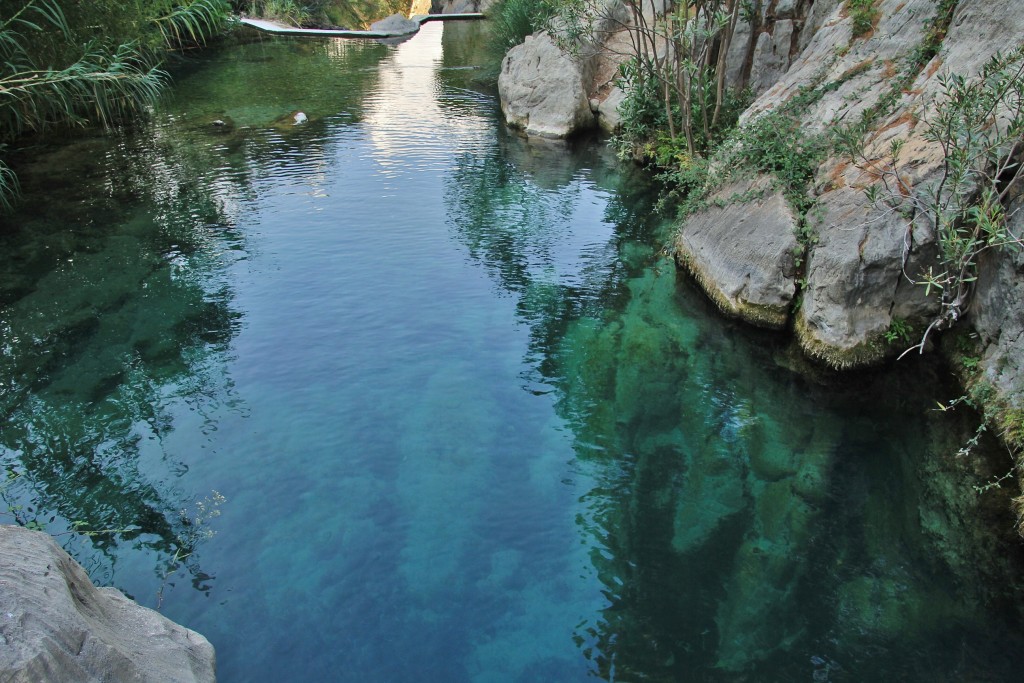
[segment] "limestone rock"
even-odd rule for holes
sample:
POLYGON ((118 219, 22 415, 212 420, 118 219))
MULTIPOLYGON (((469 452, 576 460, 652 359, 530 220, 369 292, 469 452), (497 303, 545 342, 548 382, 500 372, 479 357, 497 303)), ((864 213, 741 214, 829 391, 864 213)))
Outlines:
POLYGON ((802 0, 776 0, 774 11, 775 16, 780 19, 794 19, 798 17, 798 7, 802 4, 802 0))
MULTIPOLYGON (((600 127, 607 132, 615 132, 622 121, 617 109, 624 95, 616 85, 620 65, 628 59, 633 49, 632 41, 624 28, 631 20, 631 13, 622 0, 598 0, 590 22, 595 44, 580 45, 579 54, 571 57, 561 51, 547 32, 528 36, 523 44, 510 50, 503 61, 498 83, 502 109, 507 122, 514 127, 524 130, 528 136, 566 138, 584 130, 600 127)), ((663 11, 664 0, 645 0, 644 7, 647 12, 663 11)))
POLYGON ((754 49, 749 84, 755 94, 761 94, 774 85, 790 66, 790 54, 792 47, 795 24, 792 20, 780 20, 773 23, 773 32, 763 31, 758 35, 754 49))
POLYGON ((797 319, 797 331, 802 345, 809 354, 834 366, 843 367, 866 364, 881 360, 886 353, 879 341, 891 323, 890 309, 901 275, 901 263, 898 256, 902 247, 901 221, 891 220, 878 225, 870 222, 871 208, 862 191, 847 187, 828 194, 823 201, 824 215, 819 232, 819 242, 810 254, 807 273, 807 285, 797 319))
POLYGON ((742 116, 742 120, 749 120, 766 111, 774 109, 793 97, 803 88, 815 83, 834 84, 818 102, 808 107, 802 117, 809 132, 822 131, 837 123, 856 120, 860 114, 875 105, 886 92, 897 67, 922 40, 926 25, 935 17, 935 3, 931 0, 882 0, 878 6, 880 14, 877 29, 865 37, 854 39, 852 35, 852 20, 844 10, 845 4, 837 4, 781 79, 761 95, 742 116))
POLYGON ((479 3, 477 0, 434 0, 431 5, 430 12, 434 14, 454 14, 479 11, 478 7, 479 3))
POLYGON ((529 135, 554 138, 567 138, 580 131, 594 127, 595 123, 585 85, 585 70, 583 65, 562 52, 546 32, 527 37, 524 43, 511 49, 503 60, 498 85, 501 107, 507 122, 513 127, 522 129, 529 135))
POLYGON ((931 226, 925 221, 910 223, 898 213, 871 204, 859 184, 827 191, 819 199, 820 219, 816 224, 818 242, 809 253, 803 302, 796 317, 796 332, 801 345, 807 354, 836 368, 873 364, 900 349, 888 347, 882 339, 896 318, 921 330, 938 311, 938 299, 927 297, 924 288, 911 282, 935 259, 937 246, 931 226))
POLYGON ((798 47, 800 52, 804 51, 812 38, 825 21, 835 10, 843 0, 815 0, 808 9, 804 19, 800 34, 798 47))
MULTIPOLYGON (((598 27, 602 32, 602 48, 594 51, 588 62, 586 87, 590 96, 598 127, 608 133, 614 133, 618 131, 622 121, 619 109, 626 95, 618 85, 621 65, 633 50, 633 44, 627 31, 619 29, 619 21, 626 23, 630 18, 612 12, 598 27)), ((616 8, 623 9, 624 5, 618 4, 616 8)))
MULTIPOLYGON (((979 263, 979 275, 976 287, 974 305, 971 310, 969 319, 978 334, 983 353, 981 363, 984 379, 1006 397, 1013 408, 1019 409, 1024 398, 1024 309, 1024 253, 986 252, 979 263)), ((1024 215, 1018 210, 1009 226, 1012 234, 1019 235, 1024 228, 1024 215)))
MULTIPOLYGON (((925 296, 925 288, 910 283, 930 267, 939 267, 935 237, 926 221, 917 221, 912 225, 895 213, 870 206, 862 190, 878 180, 865 171, 835 158, 824 165, 818 175, 818 186, 824 188, 818 202, 824 217, 817 227, 821 239, 808 258, 807 287, 796 327, 803 348, 812 355, 838 367, 877 362, 887 352, 878 341, 895 318, 908 321, 921 330, 938 311, 938 298, 925 296)), ((945 63, 963 75, 974 76, 994 51, 1024 31, 1024 13, 1010 0, 987 3, 980 0, 966 0, 960 4, 939 54, 924 70, 890 115, 865 139, 865 157, 883 159, 892 139, 904 141, 902 158, 914 161, 903 165, 904 181, 919 191, 940 181, 943 167, 942 149, 924 135, 945 63)), ((934 9, 930 4, 909 2, 903 6, 882 2, 882 15, 874 33, 862 42, 876 45, 879 54, 903 58, 892 50, 904 40, 901 30, 910 30, 934 9)), ((870 89, 885 83, 885 73, 876 73, 877 58, 803 115, 809 128, 822 118, 847 119, 863 110, 864 102, 851 99, 841 102, 833 97, 857 83, 868 101, 878 97, 870 89)), ((779 86, 791 87, 793 70, 779 86)), ((813 52, 822 32, 818 33, 807 52, 813 52)), ((829 78, 843 78, 832 69, 829 78)))
MULTIPOLYGON (((995 387, 1008 407, 1019 408, 1024 400, 1024 298, 1024 254, 1004 251, 985 252, 980 260, 974 301, 968 319, 978 333, 983 353, 981 363, 984 379, 995 387)), ((922 92, 919 99, 926 101, 939 91, 938 78, 945 65, 959 73, 975 76, 996 50, 1006 51, 1011 44, 1019 43, 1019 36, 1024 33, 1024 14, 1015 0, 965 0, 959 4, 941 50, 914 87, 922 92)), ((1008 227, 1013 235, 1024 235, 1024 202, 1019 198, 1007 211, 1013 217, 1008 227)), ((919 126, 907 133, 908 145, 923 145, 923 130, 919 126)), ((936 155, 925 165, 933 183, 942 158, 936 155)))
POLYGON ((819 14, 834 9, 840 0, 754 0, 750 6, 752 11, 742 10, 729 46, 726 61, 726 82, 729 87, 741 89, 749 86, 758 95, 770 89, 786 72, 793 60, 794 55, 801 51, 820 23, 815 17, 819 14))
POLYGON ((597 102, 596 113, 598 126, 605 132, 611 134, 616 133, 619 129, 622 122, 622 118, 619 108, 625 99, 625 94, 623 90, 616 86, 612 86, 604 99, 597 102))
POLYGON ((140 683, 188 683, 215 681, 214 649, 202 635, 174 623, 152 610, 140 606, 113 588, 95 588, 84 570, 46 534, 18 527, 0 525, 0 678, 9 683, 48 681, 132 681, 140 683))
POLYGON ((429 12, 433 14, 449 14, 472 13, 479 12, 486 13, 494 3, 495 0, 431 0, 429 12))
POLYGON ((741 17, 738 21, 729 46, 726 61, 726 85, 731 88, 740 89, 745 86, 746 82, 744 73, 747 65, 748 58, 754 46, 754 28, 747 18, 741 17))
POLYGON ((786 324, 792 300, 796 291, 796 258, 799 248, 795 233, 796 221, 784 197, 769 189, 766 179, 730 184, 713 196, 710 206, 687 219, 680 229, 676 244, 679 261, 695 278, 714 301, 726 312, 763 327, 780 328, 786 324), (745 202, 736 201, 732 198, 751 192, 764 192, 761 198, 745 202), (716 206, 716 199, 725 205, 716 206))
POLYGON ((403 35, 415 33, 419 30, 420 26, 419 22, 410 19, 400 14, 394 14, 371 24, 370 31, 390 33, 396 35, 403 35))

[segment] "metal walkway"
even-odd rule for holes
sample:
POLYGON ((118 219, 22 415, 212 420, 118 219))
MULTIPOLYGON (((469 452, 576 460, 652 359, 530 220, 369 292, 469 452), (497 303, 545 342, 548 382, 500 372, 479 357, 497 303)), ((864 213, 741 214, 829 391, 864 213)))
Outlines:
MULTIPOLYGON (((288 26, 265 20, 245 17, 238 19, 243 24, 263 31, 279 35, 306 36, 319 36, 353 38, 393 38, 410 36, 418 31, 403 32, 362 30, 334 29, 307 29, 288 26)), ((457 14, 438 14, 416 15, 409 18, 419 25, 431 21, 472 20, 485 18, 484 13, 459 13, 457 14)))

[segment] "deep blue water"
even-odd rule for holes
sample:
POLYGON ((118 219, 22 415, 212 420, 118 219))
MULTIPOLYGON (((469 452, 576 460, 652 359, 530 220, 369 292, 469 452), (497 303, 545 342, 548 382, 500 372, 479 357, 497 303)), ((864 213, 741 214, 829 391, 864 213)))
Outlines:
POLYGON ((932 410, 955 395, 941 368, 923 361, 841 378, 806 369, 782 335, 761 334, 720 318, 676 270, 666 250, 672 226, 653 210, 658 188, 598 140, 567 145, 529 143, 503 129, 493 94, 474 80, 484 37, 478 24, 432 24, 398 47, 351 41, 262 40, 221 48, 180 69, 174 91, 144 128, 42 143, 18 152, 25 200, 0 231, 0 456, 12 477, 4 489, 6 515, 60 534, 74 524, 115 533, 59 537, 94 576, 207 636, 216 647, 221 681, 719 681, 1011 680, 1023 662, 1019 554, 1004 496, 972 489, 1009 468, 1009 459, 956 456, 974 417, 932 410))

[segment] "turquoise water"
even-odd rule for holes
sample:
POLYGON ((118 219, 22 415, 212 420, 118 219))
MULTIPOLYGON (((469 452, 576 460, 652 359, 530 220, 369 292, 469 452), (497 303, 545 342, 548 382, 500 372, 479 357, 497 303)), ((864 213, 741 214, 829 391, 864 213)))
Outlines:
POLYGON ((658 190, 599 143, 532 145, 504 130, 491 93, 475 85, 480 26, 432 24, 398 47, 356 42, 272 40, 225 47, 180 70, 175 91, 143 129, 39 144, 16 158, 26 192, 21 210, 0 229, 0 455, 8 472, 6 518, 45 525, 104 584, 114 585, 212 640, 222 681, 717 681, 1012 680, 1023 662, 1019 552, 1004 492, 972 489, 1010 469, 1007 456, 955 455, 970 433, 971 415, 933 410, 955 394, 941 368, 913 361, 879 373, 837 377, 806 370, 781 335, 760 334, 720 318, 676 271, 665 250, 670 228, 652 210, 658 190), (63 533, 75 525, 110 532, 90 537, 63 533))

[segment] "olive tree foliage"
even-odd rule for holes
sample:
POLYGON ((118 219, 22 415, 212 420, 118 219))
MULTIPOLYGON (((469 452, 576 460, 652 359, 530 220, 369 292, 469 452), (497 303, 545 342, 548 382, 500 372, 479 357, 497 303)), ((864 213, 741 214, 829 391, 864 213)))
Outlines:
POLYGON ((565 48, 602 45, 604 34, 620 30, 628 31, 630 49, 621 68, 622 83, 636 108, 656 101, 659 111, 631 112, 635 116, 651 119, 642 126, 664 127, 670 141, 685 140, 685 148, 690 158, 707 153, 727 105, 726 57, 745 3, 741 0, 564 0, 551 24, 551 31, 565 48))
POLYGON ((858 166, 878 180, 866 190, 869 199, 887 213, 898 212, 910 221, 904 245, 904 274, 910 282, 926 287, 926 293, 938 292, 941 306, 912 350, 923 351, 931 333, 954 327, 970 304, 977 275, 978 259, 986 250, 1019 249, 1024 242, 1024 235, 1012 232, 1008 208, 1020 201, 1024 186, 1024 48, 1010 52, 993 56, 976 79, 950 73, 939 78, 940 90, 924 120, 926 140, 938 146, 942 154, 937 180, 915 187, 910 172, 914 163, 901 160, 903 140, 893 140, 884 159, 867 159, 859 140, 846 141, 858 166), (915 222, 927 224, 936 237, 939 249, 938 263, 919 273, 906 273, 915 222))
MULTIPOLYGON (((0 154, 5 144, 26 132, 39 132, 57 126, 97 124, 105 125, 138 114, 153 102, 167 82, 167 74, 158 67, 165 53, 204 43, 222 30, 231 15, 228 0, 136 0, 132 3, 97 0, 87 3, 68 0, 0 0, 0 154)), ((0 159, 0 210, 8 209, 18 189, 14 172, 0 159)))

